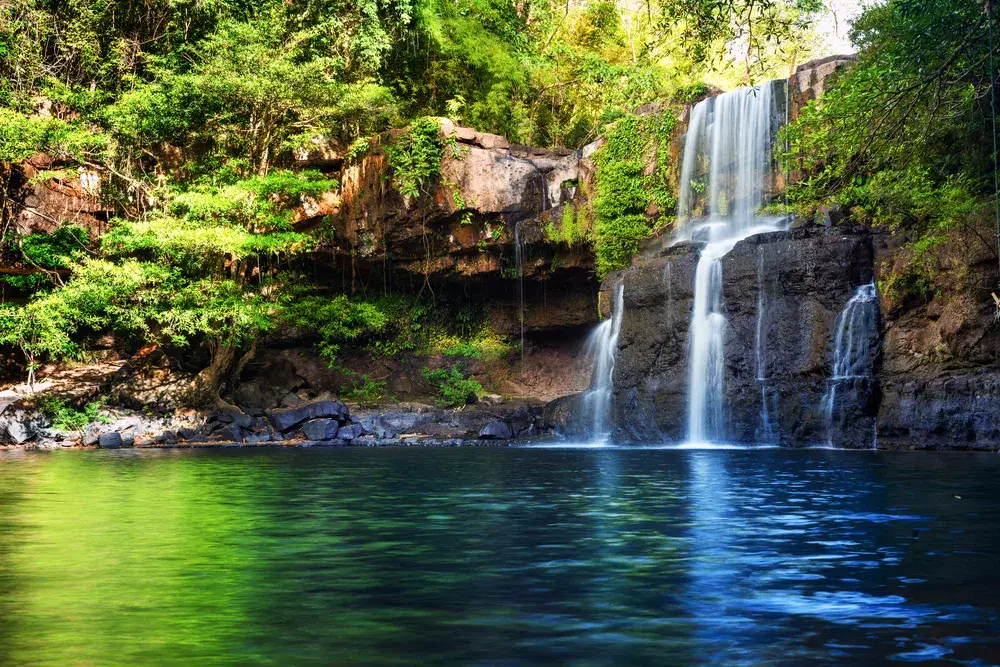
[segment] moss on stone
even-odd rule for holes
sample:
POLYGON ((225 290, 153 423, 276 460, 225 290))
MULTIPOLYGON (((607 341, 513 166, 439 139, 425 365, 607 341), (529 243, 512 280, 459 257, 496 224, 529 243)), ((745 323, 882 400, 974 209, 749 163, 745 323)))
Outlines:
POLYGON ((598 276, 602 278, 610 272, 627 266, 640 241, 651 233, 654 227, 647 213, 653 203, 657 212, 674 209, 676 201, 672 186, 669 144, 677 120, 671 111, 665 111, 657 115, 625 117, 618 121, 607 134, 606 144, 595 154, 595 189, 593 207, 595 216, 594 241, 598 276))

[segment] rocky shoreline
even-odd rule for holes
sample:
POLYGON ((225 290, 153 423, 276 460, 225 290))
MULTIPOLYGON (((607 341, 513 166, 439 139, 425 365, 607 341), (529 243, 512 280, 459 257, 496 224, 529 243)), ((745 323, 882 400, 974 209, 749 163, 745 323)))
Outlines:
POLYGON ((542 423, 540 408, 525 403, 500 405, 477 405, 454 409, 444 409, 421 403, 403 403, 388 409, 357 408, 353 412, 344 402, 324 396, 293 407, 247 411, 231 406, 213 411, 179 411, 168 416, 156 416, 128 410, 110 410, 99 420, 76 432, 52 428, 44 414, 23 404, 5 406, 0 412, 0 449, 26 449, 47 450, 71 448, 89 449, 160 448, 363 446, 502 446, 516 439, 537 439, 549 433, 542 423))

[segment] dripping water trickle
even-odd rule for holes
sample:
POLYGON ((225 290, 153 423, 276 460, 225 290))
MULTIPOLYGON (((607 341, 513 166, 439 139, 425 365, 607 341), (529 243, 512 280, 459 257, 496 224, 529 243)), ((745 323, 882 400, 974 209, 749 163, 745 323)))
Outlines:
POLYGON ((670 261, 667 261, 664 266, 662 280, 666 293, 666 310, 665 315, 667 322, 668 331, 673 331, 673 303, 671 267, 672 265, 670 261))
POLYGON ((515 223, 514 231, 515 249, 515 259, 517 275, 517 288, 518 318, 520 333, 520 373, 523 377, 525 365, 525 351, 524 347, 525 337, 524 306, 523 267, 523 252, 521 230, 521 222, 520 220, 515 223))
POLYGON ((775 442, 776 434, 771 422, 767 390, 766 345, 766 332, 764 326, 764 321, 766 309, 764 259, 764 246, 758 246, 757 289, 757 311, 755 353, 755 369, 756 379, 760 386, 761 394, 760 428, 758 432, 757 440, 764 442, 775 442))

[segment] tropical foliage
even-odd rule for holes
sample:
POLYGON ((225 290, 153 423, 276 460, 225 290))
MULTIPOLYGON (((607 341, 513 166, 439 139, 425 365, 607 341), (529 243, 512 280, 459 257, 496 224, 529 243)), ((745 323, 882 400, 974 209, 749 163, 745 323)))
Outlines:
MULTIPOLYGON (((10 0, 0 4, 0 220, 5 263, 19 267, 2 281, 19 299, 0 306, 0 343, 18 348, 30 372, 44 360, 79 356, 85 338, 111 329, 136 341, 203 350, 210 361, 191 386, 191 402, 212 402, 254 354, 258 338, 284 324, 309 328, 330 364, 348 342, 389 354, 405 350, 439 351, 464 344, 487 356, 510 347, 472 319, 427 327, 441 303, 389 294, 381 301, 328 293, 303 276, 299 263, 332 233, 332 224, 297 225, 302 210, 337 197, 339 184, 324 172, 288 170, 292 154, 316 145, 335 145, 356 161, 389 128, 409 126, 382 143, 394 186, 415 197, 437 178, 449 146, 430 117, 444 115, 518 143, 579 148, 610 128, 611 141, 600 156, 591 235, 601 275, 621 265, 652 226, 643 216, 652 204, 664 216, 671 206, 663 138, 674 122, 670 113, 638 121, 630 115, 638 106, 659 100, 687 99, 705 89, 702 79, 737 81, 765 74, 785 57, 776 55, 779 36, 804 54, 811 48, 805 24, 812 6, 802 0, 582 0, 267 0, 206 2, 135 0, 10 0), (39 232, 17 232, 16 220, 31 207, 6 194, 19 184, 17 166, 41 152, 67 173, 83 168, 100 174, 103 205, 114 212, 102 237, 93 238, 70 226, 39 232), (638 156, 658 149, 658 168, 652 176, 636 173, 638 156)), ((584 240, 588 211, 571 211, 552 232, 571 244, 584 240)))
POLYGON ((936 250, 949 234, 959 233, 995 257, 998 245, 992 225, 994 182, 994 112, 995 64, 991 62, 990 23, 998 21, 993 3, 987 15, 982 4, 950 0, 889 0, 866 10, 853 26, 852 38, 860 48, 860 60, 841 76, 836 86, 804 111, 800 119, 784 131, 790 147, 785 157, 790 167, 803 171, 806 177, 790 191, 792 200, 804 215, 831 205, 848 211, 853 221, 903 230, 911 239, 908 265, 882 285, 890 298, 902 290, 929 296, 935 292, 936 250))

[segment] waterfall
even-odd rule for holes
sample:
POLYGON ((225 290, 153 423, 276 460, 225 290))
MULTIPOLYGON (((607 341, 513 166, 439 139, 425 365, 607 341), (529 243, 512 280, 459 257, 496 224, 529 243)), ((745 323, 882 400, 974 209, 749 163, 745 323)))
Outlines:
POLYGON ((701 240, 719 241, 732 237, 744 238, 763 222, 757 212, 764 203, 765 186, 772 176, 771 153, 773 114, 773 82, 759 86, 740 89, 701 101, 691 111, 682 160, 677 213, 678 221, 677 239, 699 239, 699 232, 708 231, 708 237, 701 240), (700 202, 707 190, 708 200, 700 202), (705 222, 694 223, 703 217, 705 222))
POLYGON ((831 377, 821 402, 821 410, 823 414, 828 444, 833 445, 835 404, 838 386, 846 382, 852 383, 860 379, 870 379, 873 375, 873 361, 871 351, 872 340, 878 336, 878 306, 877 293, 874 283, 869 283, 859 287, 848 302, 838 318, 837 327, 834 344, 834 356, 831 377))
POLYGON ((681 168, 677 240, 706 241, 695 271, 694 302, 689 338, 688 437, 691 442, 714 441, 725 437, 725 412, 724 405, 726 320, 722 295, 723 280, 721 259, 741 240, 757 233, 779 229, 780 221, 757 214, 765 201, 765 186, 769 181, 772 169, 771 152, 773 113, 773 83, 737 90, 698 103, 691 111, 681 168), (707 191, 708 201, 701 201, 707 191))
POLYGON ((698 165, 699 143, 702 139, 708 107, 708 100, 704 100, 693 107, 690 113, 688 129, 686 134, 682 160, 677 209, 678 239, 690 240, 690 222, 694 208, 694 179, 698 165))
POLYGON ((519 219, 515 224, 514 230, 515 252, 515 258, 517 278, 518 318, 520 330, 520 355, 521 373, 522 377, 524 373, 524 358, 525 354, 524 345, 525 332, 524 317, 524 299, 523 276, 523 251, 521 233, 521 222, 519 219))
POLYGON ((618 283, 614 288, 614 294, 611 317, 600 323, 589 336, 585 352, 594 359, 589 389, 581 396, 581 406, 592 418, 590 433, 591 443, 598 444, 605 442, 610 435, 608 419, 610 413, 617 345, 624 308, 624 284, 618 283))

